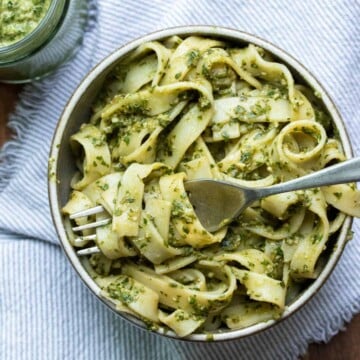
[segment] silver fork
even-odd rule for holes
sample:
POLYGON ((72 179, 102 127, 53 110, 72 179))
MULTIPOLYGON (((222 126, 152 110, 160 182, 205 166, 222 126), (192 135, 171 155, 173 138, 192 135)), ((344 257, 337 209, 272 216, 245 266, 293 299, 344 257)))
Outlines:
MULTIPOLYGON (((197 179, 185 182, 185 189, 189 194, 189 198, 194 207, 196 213, 204 228, 212 232, 229 223, 241 213, 245 208, 249 206, 255 201, 271 195, 304 189, 313 188, 330 185, 348 183, 360 180, 360 156, 337 164, 321 170, 290 181, 264 188, 250 188, 242 186, 229 182, 210 179, 197 179)), ((102 206, 98 206, 71 215, 69 219, 74 219, 85 216, 97 214, 106 211, 102 206)), ((107 224, 111 222, 110 217, 106 219, 84 225, 78 226, 72 228, 74 232, 80 231, 93 228, 107 224)), ((101 252, 99 247, 95 246, 86 249, 78 250, 77 255, 87 255, 101 252)), ((95 240, 97 235, 90 235, 75 239, 75 244, 85 240, 95 240)))
MULTIPOLYGON (((100 205, 95 207, 84 210, 72 214, 68 217, 72 220, 87 216, 95 215, 106 211, 103 206, 100 205)), ((105 219, 86 224, 78 226, 72 227, 72 231, 76 233, 85 230, 92 229, 109 224, 111 222, 111 218, 107 218, 105 219)), ((81 249, 77 251, 78 256, 83 256, 95 254, 101 252, 97 246, 92 246, 92 247, 81 249)), ((91 234, 93 235, 80 236, 74 240, 74 244, 78 244, 84 241, 96 241, 96 234, 91 234)))

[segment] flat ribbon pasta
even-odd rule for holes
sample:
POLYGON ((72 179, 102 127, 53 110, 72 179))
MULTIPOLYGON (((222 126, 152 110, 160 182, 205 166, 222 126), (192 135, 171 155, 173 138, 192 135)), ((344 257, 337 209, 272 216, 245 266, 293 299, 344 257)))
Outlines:
POLYGON ((293 179, 346 159, 334 125, 311 89, 296 83, 290 70, 286 65, 274 61, 266 51, 252 44, 240 46, 213 38, 175 36, 170 38, 143 44, 116 65, 95 102, 89 124, 83 125, 70 139, 79 170, 72 181, 72 192, 63 209, 65 227, 71 244, 79 248, 96 245, 101 252, 82 259, 84 267, 101 289, 100 295, 117 310, 141 318, 153 331, 164 326, 183 338, 194 333, 223 331, 223 327, 238 329, 279 318, 285 309, 321 272, 327 258, 324 250, 341 228, 346 215, 360 216, 360 195, 353 183, 274 195, 252 204, 235 220, 214 233, 208 232, 200 222, 185 190, 184 181, 203 178, 225 180, 248 187, 264 187, 293 179), (110 217, 110 223, 94 230, 84 230, 79 237, 73 231, 69 215, 101 204, 106 211, 75 220, 76 226, 110 217))
POLYGON ((109 173, 111 165, 111 159, 109 149, 103 133, 97 127, 90 125, 83 125, 78 133, 74 134, 71 138, 71 144, 75 152, 76 152, 80 144, 85 154, 82 165, 80 170, 84 176, 80 179, 77 177, 73 179, 72 187, 75 189, 80 190, 105 174, 109 173))

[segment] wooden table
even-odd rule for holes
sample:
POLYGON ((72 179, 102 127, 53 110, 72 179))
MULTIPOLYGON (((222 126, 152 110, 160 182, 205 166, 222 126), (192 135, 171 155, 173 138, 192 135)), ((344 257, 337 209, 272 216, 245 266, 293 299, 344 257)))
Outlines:
MULTIPOLYGON (((327 344, 312 344, 309 346, 308 353, 303 358, 303 360, 316 360, 320 359, 333 360, 356 360, 360 359, 360 313, 347 325, 347 330, 338 334, 327 344)), ((0 83, 0 146, 8 139, 12 136, 6 125, 9 113, 12 111, 15 105, 20 91, 22 87, 18 85, 6 85, 0 83)))

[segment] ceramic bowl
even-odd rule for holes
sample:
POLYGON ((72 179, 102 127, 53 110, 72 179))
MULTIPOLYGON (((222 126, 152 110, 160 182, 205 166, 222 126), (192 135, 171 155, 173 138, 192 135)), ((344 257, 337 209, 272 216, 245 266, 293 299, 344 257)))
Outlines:
MULTIPOLYGON (((219 38, 241 45, 252 43, 261 47, 273 54, 274 58, 288 67, 298 83, 304 83, 319 94, 324 107, 326 108, 338 130, 345 154, 348 158, 352 157, 351 145, 342 120, 336 108, 323 87, 305 67, 284 51, 269 42, 247 33, 231 29, 212 26, 187 26, 166 29, 149 34, 130 42, 113 52, 97 65, 83 80, 76 90, 67 104, 58 123, 52 143, 50 154, 51 171, 55 172, 57 181, 49 178, 49 200, 53 219, 62 247, 70 262, 82 280, 94 294, 110 308, 115 311, 113 304, 100 295, 100 289, 85 270, 81 261, 69 241, 65 229, 61 209, 67 201, 70 190, 70 182, 75 170, 75 164, 69 144, 69 137, 78 130, 81 124, 88 121, 90 112, 90 107, 102 86, 105 79, 122 58, 135 49, 144 42, 161 40, 174 35, 183 37, 194 35, 219 38)), ((312 296, 318 292, 334 268, 346 244, 348 232, 351 228, 352 218, 347 217, 335 240, 327 251, 328 257, 326 264, 317 279, 312 282, 292 303, 288 304, 280 320, 273 320, 237 330, 223 329, 213 334, 212 340, 216 341, 236 339, 251 335, 267 329, 295 312, 307 303, 312 296)), ((140 320, 128 314, 116 312, 122 318, 146 330, 146 325, 140 320)), ((198 341, 208 341, 208 334, 200 333, 194 333, 183 340, 198 341)), ((165 336, 179 339, 175 333, 161 328, 156 332, 165 336)))

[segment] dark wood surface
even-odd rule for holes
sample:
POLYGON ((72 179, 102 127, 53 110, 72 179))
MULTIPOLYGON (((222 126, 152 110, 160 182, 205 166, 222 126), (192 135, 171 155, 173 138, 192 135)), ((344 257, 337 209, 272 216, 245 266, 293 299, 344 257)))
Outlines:
MULTIPOLYGON (((347 325, 346 331, 342 331, 337 335, 327 344, 311 344, 306 355, 303 358, 303 360, 316 360, 320 359, 333 360, 360 360, 360 313, 347 325)), ((6 85, 0 83, 0 146, 13 135, 11 133, 6 126, 9 114, 14 108, 18 99, 18 95, 22 88, 20 85, 6 85)))

